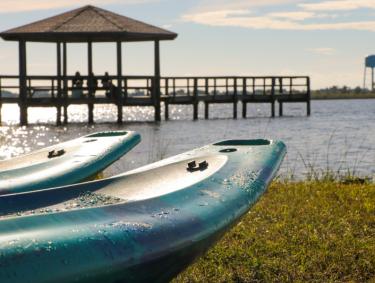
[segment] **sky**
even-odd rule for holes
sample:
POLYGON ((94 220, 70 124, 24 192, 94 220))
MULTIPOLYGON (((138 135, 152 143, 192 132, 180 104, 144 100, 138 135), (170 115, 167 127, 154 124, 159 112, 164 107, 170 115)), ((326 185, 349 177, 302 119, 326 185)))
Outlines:
MULTIPOLYGON (((173 31, 179 34, 176 40, 161 42, 161 75, 173 76, 236 75, 242 76, 271 75, 310 75, 313 89, 346 85, 352 87, 363 85, 364 59, 368 54, 375 54, 375 0, 189 0, 15 0, 0 0, 0 30, 2 31, 42 19, 88 4, 93 5, 173 31)), ((147 75, 153 73, 153 43, 125 43, 123 47, 123 67, 125 75, 147 75)), ((27 47, 28 51, 28 75, 47 75, 56 74, 56 46, 52 44, 29 43, 27 47)), ((107 71, 114 74, 116 69, 115 56, 115 44, 107 43, 96 43, 94 47, 94 73, 101 74, 107 71)), ((18 74, 18 51, 16 43, 0 40, 0 75, 18 74)), ((83 44, 68 44, 68 71, 70 75, 78 70, 83 74, 87 73, 87 46, 83 44)))

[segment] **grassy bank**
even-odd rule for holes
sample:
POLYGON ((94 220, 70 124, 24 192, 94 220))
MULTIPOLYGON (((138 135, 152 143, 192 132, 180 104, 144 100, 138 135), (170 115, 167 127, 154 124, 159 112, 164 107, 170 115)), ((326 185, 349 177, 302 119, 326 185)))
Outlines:
POLYGON ((366 282, 375 280, 375 184, 347 184, 331 181, 314 181, 312 182, 277 182, 272 185, 269 190, 237 226, 230 231, 222 240, 203 257, 178 277, 174 282, 366 282))
POLYGON ((352 92, 328 92, 312 91, 311 96, 311 98, 315 100, 332 99, 368 99, 375 98, 375 93, 373 92, 362 92, 358 93, 352 92))

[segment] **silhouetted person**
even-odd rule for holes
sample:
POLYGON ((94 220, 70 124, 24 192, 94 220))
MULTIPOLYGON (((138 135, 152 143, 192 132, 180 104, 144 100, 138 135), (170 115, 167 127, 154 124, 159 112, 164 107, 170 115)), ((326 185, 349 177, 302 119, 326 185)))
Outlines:
POLYGON ((114 101, 117 97, 117 86, 113 84, 111 79, 109 77, 108 71, 107 73, 106 71, 102 80, 102 85, 106 92, 105 94, 108 99, 114 99, 114 101))
POLYGON ((73 77, 72 83, 73 87, 80 88, 81 88, 83 84, 83 80, 82 76, 81 76, 79 71, 78 70, 75 74, 74 79, 73 77))
POLYGON ((109 88, 111 81, 109 77, 109 76, 108 72, 105 72, 104 76, 101 81, 103 88, 107 89, 105 90, 109 89, 109 88))
POLYGON ((81 97, 83 94, 82 85, 83 87, 83 79, 79 71, 77 71, 72 81, 72 87, 73 85, 72 93, 72 97, 77 98, 81 97))
POLYGON ((90 78, 90 76, 87 82, 87 86, 90 88, 91 87, 91 91, 92 95, 95 95, 96 91, 98 87, 98 80, 95 76, 93 72, 91 74, 91 86, 90 86, 89 82, 90 78))

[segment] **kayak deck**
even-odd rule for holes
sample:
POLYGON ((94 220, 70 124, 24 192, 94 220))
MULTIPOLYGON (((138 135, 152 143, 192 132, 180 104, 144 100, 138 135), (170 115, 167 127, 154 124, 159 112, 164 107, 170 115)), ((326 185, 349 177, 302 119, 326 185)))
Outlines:
POLYGON ((56 187, 81 182, 100 172, 122 156, 140 142, 140 136, 134 132, 117 131, 119 132, 103 132, 90 135, 66 142, 48 147, 22 156, 6 160, 0 161, 0 195, 29 191, 38 190, 51 187, 56 187))
POLYGON ((244 215, 262 194, 276 173, 285 154, 285 145, 280 142, 269 142, 263 145, 248 145, 243 141, 231 141, 211 145, 157 162, 112 178, 64 187, 11 195, 0 197, 0 211, 2 215, 13 213, 0 219, 0 248, 2 255, 2 267, 0 271, 0 281, 16 282, 165 282, 169 280, 205 251, 244 215))

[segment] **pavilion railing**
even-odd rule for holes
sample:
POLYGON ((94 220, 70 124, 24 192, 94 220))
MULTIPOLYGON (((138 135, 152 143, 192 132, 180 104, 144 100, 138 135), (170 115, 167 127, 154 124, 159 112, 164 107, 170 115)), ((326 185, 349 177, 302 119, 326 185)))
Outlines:
MULTIPOLYGON (((163 97, 176 97, 183 96, 187 97, 196 96, 202 97, 203 96, 213 97, 218 96, 258 96, 262 95, 267 96, 277 96, 281 95, 300 96, 307 95, 310 90, 309 77, 296 76, 284 77, 162 77, 160 80, 160 92, 163 97)), ((40 97, 53 98, 58 98, 58 78, 55 76, 27 76, 27 97, 31 99, 40 97)), ((152 97, 154 76, 121 76, 121 93, 124 98, 131 97, 152 97)), ((19 76, 0 76, 0 94, 6 91, 17 93, 19 89, 19 76)), ((77 89, 72 83, 74 76, 61 77, 61 87, 62 97, 66 96, 70 98, 72 95, 72 91, 77 89)), ((108 89, 100 83, 106 77, 102 76, 94 76, 98 83, 95 87, 94 97, 105 97, 104 91, 108 89)), ((88 84, 89 76, 81 76, 84 85, 81 88, 83 97, 88 96, 89 86, 88 84)), ((112 81, 116 88, 118 84, 118 76, 110 76, 106 78, 112 81)))
POLYGON ((169 96, 193 96, 197 92, 198 96, 206 95, 210 96, 223 95, 229 96, 237 94, 238 95, 288 95, 307 94, 309 90, 309 77, 295 76, 286 77, 281 77, 165 77, 161 78, 161 88, 163 92, 169 96))
MULTIPOLYGON (((233 103, 235 112, 237 102, 241 101, 243 105, 243 116, 246 116, 246 104, 251 102, 260 103, 271 103, 272 111, 272 116, 275 116, 274 109, 275 101, 279 102, 281 116, 282 114, 282 104, 288 102, 307 102, 307 113, 310 114, 310 78, 306 76, 223 76, 193 77, 189 76, 171 77, 161 77, 158 85, 154 76, 95 76, 90 85, 90 76, 81 76, 83 83, 81 87, 73 86, 74 76, 63 76, 59 78, 55 76, 26 76, 26 97, 25 101, 15 94, 19 92, 20 76, 0 76, 0 103, 26 103, 26 107, 38 106, 53 107, 67 107, 71 104, 84 104, 93 105, 99 103, 113 103, 119 107, 136 105, 160 107, 160 102, 164 102, 168 114, 168 104, 190 104, 194 106, 194 118, 197 118, 197 106, 200 101, 206 104, 205 117, 208 118, 208 105, 214 103, 233 103), (113 87, 109 88, 101 83, 104 78, 112 82, 113 87), (156 89, 159 84, 160 90, 156 89)), ((238 113, 234 112, 235 118, 238 113)))

